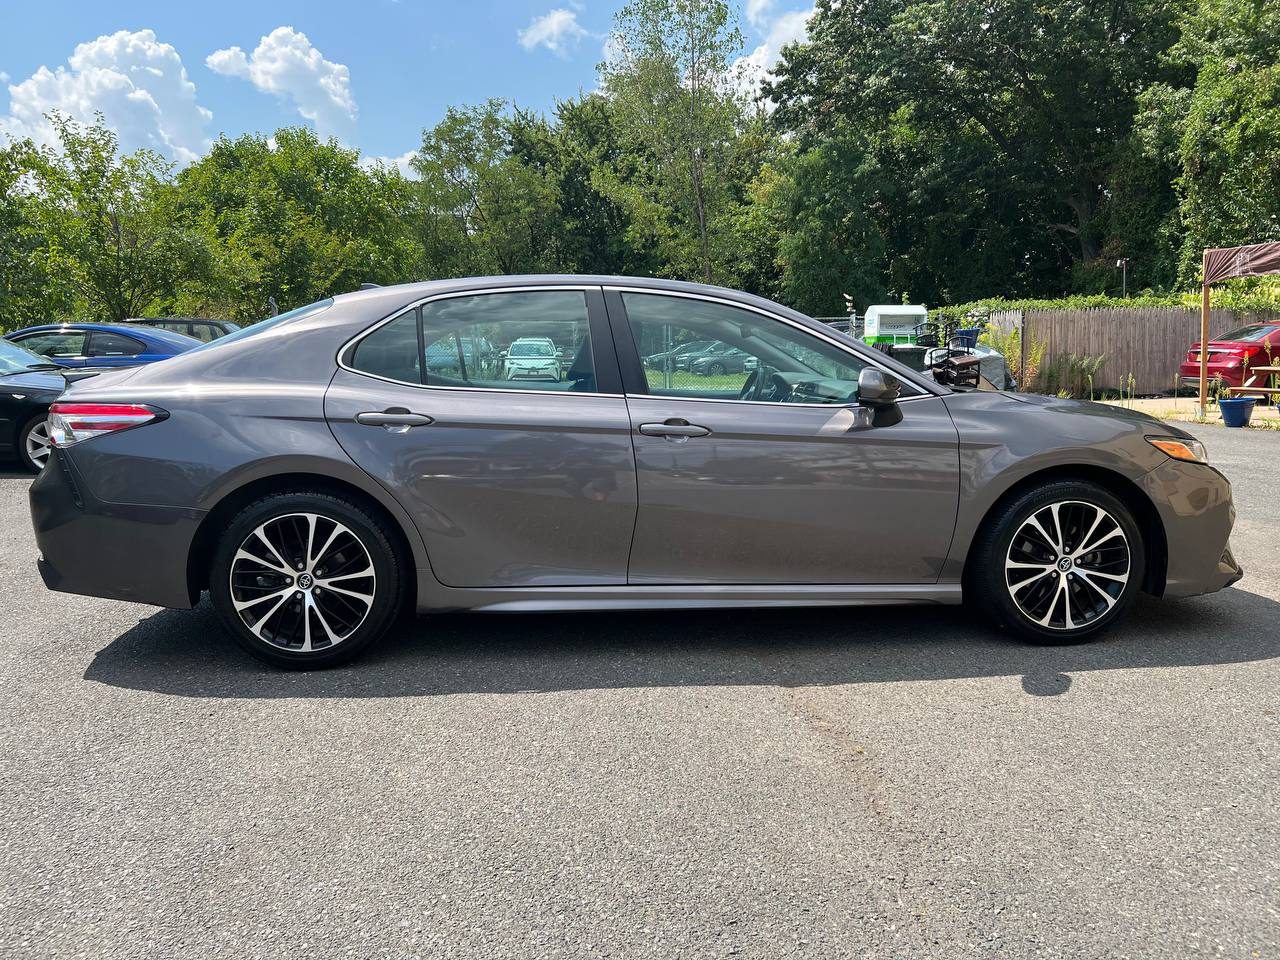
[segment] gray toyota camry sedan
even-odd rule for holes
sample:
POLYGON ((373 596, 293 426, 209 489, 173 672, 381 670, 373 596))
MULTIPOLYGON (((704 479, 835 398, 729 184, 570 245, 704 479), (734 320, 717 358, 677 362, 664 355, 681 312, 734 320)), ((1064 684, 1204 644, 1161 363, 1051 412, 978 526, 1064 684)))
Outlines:
POLYGON ((174 607, 191 607, 206 590, 229 632, 253 654, 280 667, 320 667, 349 659, 385 633, 401 610, 577 610, 975 602, 998 623, 1033 643, 1083 641, 1118 619, 1138 591, 1178 598, 1218 590, 1242 576, 1227 544, 1234 517, 1230 485, 1186 432, 1130 410, 1038 396, 952 389, 790 309, 750 295, 694 284, 609 277, 537 276, 455 280, 363 290, 294 310, 163 362, 76 381, 49 411, 53 456, 29 491, 43 578, 51 589, 174 607), (670 361, 688 343, 716 343, 749 356, 737 372, 693 374, 670 361), (510 376, 514 356, 534 342, 540 351, 539 379, 510 376))

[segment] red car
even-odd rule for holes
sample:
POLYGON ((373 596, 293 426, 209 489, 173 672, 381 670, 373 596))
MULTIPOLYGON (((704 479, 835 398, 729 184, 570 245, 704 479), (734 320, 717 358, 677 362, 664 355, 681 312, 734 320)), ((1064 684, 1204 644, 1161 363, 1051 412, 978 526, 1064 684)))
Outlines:
MULTIPOLYGON (((1264 375, 1255 376, 1251 371, 1257 366, 1280 366, 1280 322, 1247 325, 1231 331, 1209 343, 1208 376, 1210 381, 1218 377, 1226 386, 1266 385, 1264 375), (1242 382, 1247 360, 1248 384, 1242 382)), ((1194 343, 1189 351, 1185 360, 1178 368, 1183 385, 1198 385, 1200 374, 1200 343, 1194 343)))

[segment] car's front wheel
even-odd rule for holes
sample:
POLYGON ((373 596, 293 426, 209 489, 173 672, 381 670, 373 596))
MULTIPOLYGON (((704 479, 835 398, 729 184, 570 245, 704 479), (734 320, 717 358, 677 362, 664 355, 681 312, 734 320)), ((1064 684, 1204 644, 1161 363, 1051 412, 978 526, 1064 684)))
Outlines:
POLYGON ((1143 582, 1145 550, 1139 528, 1129 508, 1106 488, 1087 482, 1061 481, 1021 493, 990 517, 975 546, 969 585, 982 609, 999 623, 1030 642, 1047 644, 1080 642, 1089 639, 1120 617, 1143 582))
POLYGON ((328 493, 315 491, 273 495, 248 505, 229 526, 219 542, 211 567, 210 594, 214 607, 232 635, 251 654, 274 665, 291 669, 323 668, 348 661, 388 631, 401 605, 404 567, 386 523, 360 505, 328 493))

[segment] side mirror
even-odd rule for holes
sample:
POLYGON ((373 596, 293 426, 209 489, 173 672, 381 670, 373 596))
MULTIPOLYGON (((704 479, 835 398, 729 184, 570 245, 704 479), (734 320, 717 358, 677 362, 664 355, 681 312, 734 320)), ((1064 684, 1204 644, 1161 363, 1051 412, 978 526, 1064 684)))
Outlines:
POLYGON ((899 380, 891 374, 873 367, 867 367, 860 372, 858 382, 858 400, 860 404, 874 408, 892 407, 897 403, 901 386, 899 380))

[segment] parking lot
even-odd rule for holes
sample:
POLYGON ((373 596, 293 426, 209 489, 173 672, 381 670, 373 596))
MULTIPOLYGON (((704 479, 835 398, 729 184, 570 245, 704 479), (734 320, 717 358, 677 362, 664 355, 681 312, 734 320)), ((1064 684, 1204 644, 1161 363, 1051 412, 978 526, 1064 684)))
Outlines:
POLYGON ((353 666, 317 674, 283 674, 254 663, 221 635, 210 608, 174 611, 47 593, 39 582, 25 500, 28 479, 10 471, 0 479, 0 939, 8 956, 439 957, 1276 957, 1280 946, 1280 555, 1275 490, 1280 434, 1193 427, 1234 483, 1240 518, 1232 543, 1248 574, 1235 588, 1198 601, 1142 602, 1127 623, 1096 644, 1065 649, 1017 646, 956 609, 875 609, 592 615, 448 615, 420 620, 353 666))

